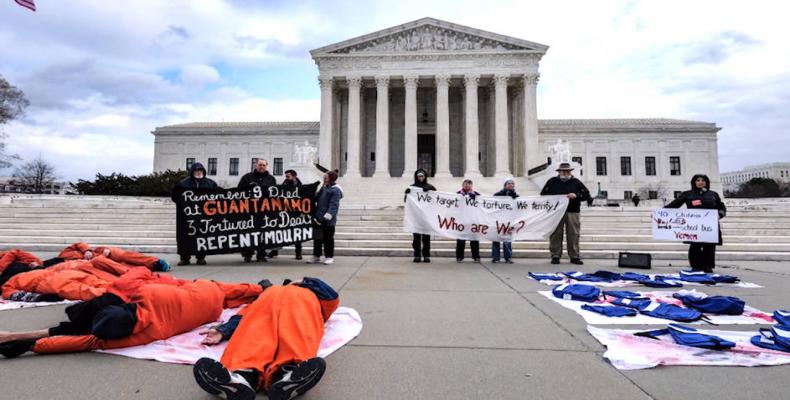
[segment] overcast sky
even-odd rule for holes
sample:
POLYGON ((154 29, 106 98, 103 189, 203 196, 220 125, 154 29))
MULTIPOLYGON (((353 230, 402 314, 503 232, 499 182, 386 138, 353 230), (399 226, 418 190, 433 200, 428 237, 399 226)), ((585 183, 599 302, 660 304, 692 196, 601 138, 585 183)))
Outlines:
POLYGON ((154 127, 196 121, 319 120, 320 103, 316 69, 308 50, 428 16, 551 46, 541 63, 538 105, 539 118, 624 118, 657 117, 713 121, 723 128, 718 137, 721 172, 756 163, 790 160, 790 24, 786 23, 790 8, 779 1, 478 1, 323 1, 183 0, 122 2, 102 0, 36 0, 38 11, 33 13, 8 0, 0 1, 0 74, 24 91, 32 103, 23 119, 5 126, 10 150, 28 159, 41 155, 55 164, 62 179, 90 178, 97 172, 149 173, 152 168, 154 127))

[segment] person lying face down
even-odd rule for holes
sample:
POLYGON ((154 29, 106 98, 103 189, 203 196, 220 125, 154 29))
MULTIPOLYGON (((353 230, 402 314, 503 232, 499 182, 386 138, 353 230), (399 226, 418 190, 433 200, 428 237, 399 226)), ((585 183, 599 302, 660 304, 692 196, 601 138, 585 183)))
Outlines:
POLYGON ((287 281, 281 286, 270 286, 251 304, 243 309, 226 323, 202 332, 206 337, 203 344, 213 345, 225 340, 230 340, 219 362, 209 358, 201 358, 195 365, 193 371, 197 383, 208 393, 238 400, 253 400, 260 389, 272 400, 290 399, 304 393, 318 383, 326 368, 326 362, 317 355, 324 328, 324 324, 339 305, 338 294, 327 284, 317 278, 304 278, 300 283, 287 281))
POLYGON ((218 319, 222 311, 226 296, 218 285, 211 281, 199 280, 178 286, 155 283, 142 286, 137 293, 131 296, 128 302, 124 302, 117 296, 110 294, 99 297, 92 302, 80 303, 84 309, 79 312, 72 308, 69 320, 54 328, 15 333, 5 332, 0 333, 0 353, 9 359, 31 351, 40 354, 47 354, 76 352, 127 347, 146 344, 181 334, 218 319), (91 322, 88 330, 88 318, 91 322))
POLYGON ((93 248, 85 242, 78 242, 67 247, 59 253, 57 257, 46 261, 50 264, 55 264, 63 261, 83 259, 90 260, 95 257, 103 256, 120 263, 132 266, 144 266, 154 271, 159 271, 166 272, 170 270, 170 266, 165 260, 139 253, 125 250, 118 248, 101 246, 93 248))
POLYGON ((4 272, 6 268, 13 264, 22 264, 28 266, 30 269, 39 267, 43 264, 42 260, 32 254, 19 249, 12 249, 4 251, 0 251, 0 275, 4 272))

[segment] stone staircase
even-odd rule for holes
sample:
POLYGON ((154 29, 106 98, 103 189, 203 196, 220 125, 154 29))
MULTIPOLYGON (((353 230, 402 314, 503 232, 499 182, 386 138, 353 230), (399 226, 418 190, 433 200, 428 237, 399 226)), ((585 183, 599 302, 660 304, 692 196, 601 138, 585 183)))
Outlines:
MULTIPOLYGON (((176 251, 174 206, 168 199, 72 196, 27 196, 0 196, 0 249, 21 248, 35 252, 55 252, 74 242, 83 241, 97 245, 117 246, 149 253, 172 253, 176 251)), ((613 208, 583 208, 582 213, 582 237, 581 246, 583 258, 615 258, 620 251, 648 252, 658 259, 685 259, 687 246, 679 243, 653 241, 650 234, 649 208, 613 208)), ((722 222, 725 244, 717 251, 718 260, 790 260, 790 213, 783 209, 731 207, 728 217, 722 222)), ((382 206, 376 208, 344 201, 336 234, 336 255, 411 256, 411 234, 402 231, 403 208, 382 206)), ((515 242, 513 246, 515 257, 548 257, 546 242, 515 242)), ((432 253, 438 257, 453 257, 455 241, 437 237, 432 243, 432 253)), ((484 257, 490 254, 490 244, 481 245, 484 257)), ((310 243, 305 244, 305 254, 309 254, 310 243)), ((289 255, 293 249, 287 248, 281 252, 289 255)))

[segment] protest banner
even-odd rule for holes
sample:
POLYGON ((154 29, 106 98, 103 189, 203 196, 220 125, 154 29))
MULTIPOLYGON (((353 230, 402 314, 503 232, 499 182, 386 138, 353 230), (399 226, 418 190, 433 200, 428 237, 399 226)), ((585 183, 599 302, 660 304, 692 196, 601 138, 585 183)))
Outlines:
POLYGON ((407 232, 442 236, 454 239, 469 240, 502 241, 546 240, 554 230, 562 218, 568 206, 568 199, 564 196, 528 196, 519 198, 478 196, 474 199, 454 193, 433 191, 427 192, 415 187, 407 196, 403 228, 407 232))
POLYGON ((661 208, 652 210, 652 231, 653 239, 659 240, 689 242, 718 243, 719 239, 719 220, 718 211, 714 209, 667 209, 661 208))
POLYGON ((238 253, 245 249, 262 249, 285 246, 313 239, 313 224, 312 215, 318 182, 293 189, 287 189, 282 186, 273 186, 266 188, 256 187, 249 189, 183 189, 176 194, 177 216, 177 237, 178 253, 184 255, 238 253))

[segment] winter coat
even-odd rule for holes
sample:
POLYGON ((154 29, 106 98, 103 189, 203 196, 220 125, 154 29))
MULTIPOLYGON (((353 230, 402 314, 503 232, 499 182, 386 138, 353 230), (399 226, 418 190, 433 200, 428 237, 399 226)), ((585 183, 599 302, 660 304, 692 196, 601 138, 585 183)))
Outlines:
POLYGON ((271 175, 268 171, 261 173, 257 171, 252 171, 242 176, 239 182, 237 187, 240 189, 245 189, 257 186, 259 186, 264 189, 273 186, 277 185, 275 178, 271 175))
POLYGON ((520 197, 519 196, 515 190, 509 190, 504 188, 499 191, 493 194, 495 195, 492 196, 499 197, 504 196, 508 196, 514 199, 518 197, 520 197))
POLYGON ((577 194, 575 199, 570 199, 566 212, 571 213, 579 213, 581 202, 590 199, 590 195, 589 191, 581 181, 573 177, 565 181, 556 176, 551 178, 547 181, 540 194, 543 195, 563 195, 571 193, 577 194))
POLYGON ((317 202, 315 215, 314 217, 324 226, 335 226, 337 221, 337 216, 339 209, 339 203, 343 195, 341 188, 336 185, 331 185, 329 186, 323 186, 317 194, 317 202), (332 215, 331 220, 326 220, 323 216, 328 213, 332 215))
POLYGON ((181 189, 211 189, 218 188, 216 182, 206 176, 206 169, 201 163, 197 162, 192 165, 189 170, 189 176, 178 182, 171 191, 171 198, 175 203, 177 199, 177 192, 181 189), (204 173, 204 178, 200 179, 196 179, 193 177, 194 171, 202 170, 204 173))
POLYGON ((473 199, 477 198, 475 197, 480 195, 481 194, 473 190, 470 192, 466 192, 462 189, 456 193, 461 195, 471 197, 469 198, 473 199))
MULTIPOLYGON (((680 208, 683 204, 689 209, 713 209, 718 210, 719 219, 726 217, 726 207, 719 195, 714 191, 709 190, 710 184, 709 178, 704 175, 695 175, 691 181, 691 190, 682 192, 680 196, 665 206, 665 208, 680 208), (700 189, 696 188, 695 182, 700 176, 705 180, 706 184, 704 189, 700 189)), ((719 239, 718 246, 723 243, 722 238, 721 227, 719 223, 719 239)))
MULTIPOLYGON (((436 188, 432 185, 428 183, 428 176, 426 171, 422 169, 417 169, 414 173, 414 181, 411 186, 423 188, 423 191, 436 191, 436 188), (420 172, 424 174, 425 178, 422 183, 417 181, 417 176, 420 172)), ((411 189, 410 187, 405 190, 404 201, 406 201, 406 195, 410 193, 411 189)))

